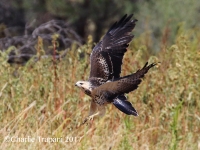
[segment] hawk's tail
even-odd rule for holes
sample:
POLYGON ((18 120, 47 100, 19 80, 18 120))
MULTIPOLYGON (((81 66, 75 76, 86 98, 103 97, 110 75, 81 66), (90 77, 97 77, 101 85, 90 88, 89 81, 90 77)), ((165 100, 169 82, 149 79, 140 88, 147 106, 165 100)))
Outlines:
POLYGON ((123 95, 119 95, 121 96, 116 97, 113 101, 114 106, 124 113, 128 115, 130 115, 139 116, 136 110, 128 100, 127 102, 127 98, 123 95))

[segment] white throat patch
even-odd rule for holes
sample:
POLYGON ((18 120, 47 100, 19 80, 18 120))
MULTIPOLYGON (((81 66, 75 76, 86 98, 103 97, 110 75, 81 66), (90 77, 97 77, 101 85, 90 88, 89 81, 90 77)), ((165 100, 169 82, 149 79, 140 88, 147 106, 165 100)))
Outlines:
POLYGON ((90 82, 86 81, 78 81, 75 85, 84 90, 88 90, 91 91, 92 90, 90 82))

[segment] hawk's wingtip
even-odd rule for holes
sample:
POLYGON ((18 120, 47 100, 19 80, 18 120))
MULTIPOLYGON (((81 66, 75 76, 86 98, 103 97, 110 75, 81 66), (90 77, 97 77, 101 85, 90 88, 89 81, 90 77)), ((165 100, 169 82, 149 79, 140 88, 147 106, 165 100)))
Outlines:
POLYGON ((137 111, 135 110, 133 111, 132 111, 130 115, 132 115, 138 117, 139 115, 137 111))
POLYGON ((139 116, 138 112, 135 116, 139 116))

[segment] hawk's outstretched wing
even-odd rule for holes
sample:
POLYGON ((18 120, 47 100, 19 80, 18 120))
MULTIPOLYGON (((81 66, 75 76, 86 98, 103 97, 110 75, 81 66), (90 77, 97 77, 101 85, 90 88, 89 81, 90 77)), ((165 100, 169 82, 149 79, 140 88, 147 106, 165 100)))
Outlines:
POLYGON ((130 16, 125 15, 120 21, 115 23, 108 31, 101 41, 95 46, 90 57, 90 61, 91 67, 89 80, 93 78, 97 78, 101 79, 105 81, 115 78, 119 78, 120 77, 122 61, 124 54, 127 50, 128 44, 132 39, 134 35, 130 35, 131 32, 135 26, 135 24, 137 20, 136 19, 132 20, 130 20, 133 15, 128 15, 130 16))
POLYGON ((136 89, 137 89, 138 85, 141 83, 142 79, 146 73, 147 73, 149 69, 156 65, 156 64, 153 63, 148 66, 148 61, 143 68, 137 71, 137 72, 127 76, 125 76, 110 82, 108 82, 100 86, 92 91, 92 96, 94 100, 95 101, 100 104, 102 104, 108 101, 112 102, 112 100, 118 96, 123 94, 128 93, 136 89))

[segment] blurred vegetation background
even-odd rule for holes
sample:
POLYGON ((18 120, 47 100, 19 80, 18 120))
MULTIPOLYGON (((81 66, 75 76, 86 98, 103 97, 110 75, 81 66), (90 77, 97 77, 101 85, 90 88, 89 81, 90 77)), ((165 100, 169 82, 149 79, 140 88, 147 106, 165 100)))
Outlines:
MULTIPOLYGON (((76 149, 83 150, 87 149, 148 150, 200 150, 200 78, 199 74, 200 70, 200 0, 161 0, 157 1, 149 0, 124 0, 123 2, 119 0, 61 0, 57 1, 51 0, 0 0, 0 38, 5 37, 4 29, 9 29, 15 32, 11 36, 24 35, 24 29, 30 26, 34 28, 52 19, 60 19, 68 22, 73 29, 82 37, 84 44, 78 47, 72 46, 65 56, 56 61, 50 57, 36 61, 32 59, 27 63, 22 66, 12 66, 7 63, 7 58, 10 48, 6 51, 0 53, 0 149, 76 149), (73 85, 79 80, 87 80, 90 68, 89 63, 89 56, 94 46, 113 23, 126 14, 134 13, 134 16, 138 21, 133 32, 135 36, 130 45, 123 61, 122 75, 126 75, 136 71, 144 65, 146 61, 152 62, 161 62, 158 66, 150 70, 137 90, 128 94, 128 98, 139 113, 139 117, 128 116, 122 113, 111 105, 108 105, 106 115, 102 118, 97 118, 85 125, 80 125, 88 114, 90 101, 90 98, 73 85), (4 138, 15 137, 25 138, 29 136, 32 138, 44 137, 45 138, 63 138, 64 142, 55 142, 51 143, 45 142, 10 142, 4 138), (67 141, 68 136, 73 140, 67 141), (78 141, 74 140, 78 137, 78 141)), ((37 51, 43 51, 42 40, 38 44, 37 51)), ((36 53, 40 58, 41 53, 36 53)))
POLYGON ((92 35, 94 42, 98 42, 101 37, 106 31, 109 26, 124 15, 134 13, 136 18, 138 21, 135 32, 136 38, 143 33, 146 44, 151 52, 155 52, 160 51, 162 45, 172 44, 181 27, 183 26, 187 29, 192 28, 200 28, 200 0, 162 0, 157 1, 151 0, 125 0, 122 2, 119 0, 97 0, 93 1, 89 0, 36 0, 1 0, 0 5, 0 10, 1 14, 0 19, 0 23, 1 29, 3 25, 10 28, 17 28, 20 32, 24 31, 23 28, 25 28, 31 24, 32 27, 36 27, 43 23, 53 19, 61 19, 67 21, 73 28, 83 39, 86 43, 88 35, 92 35))

